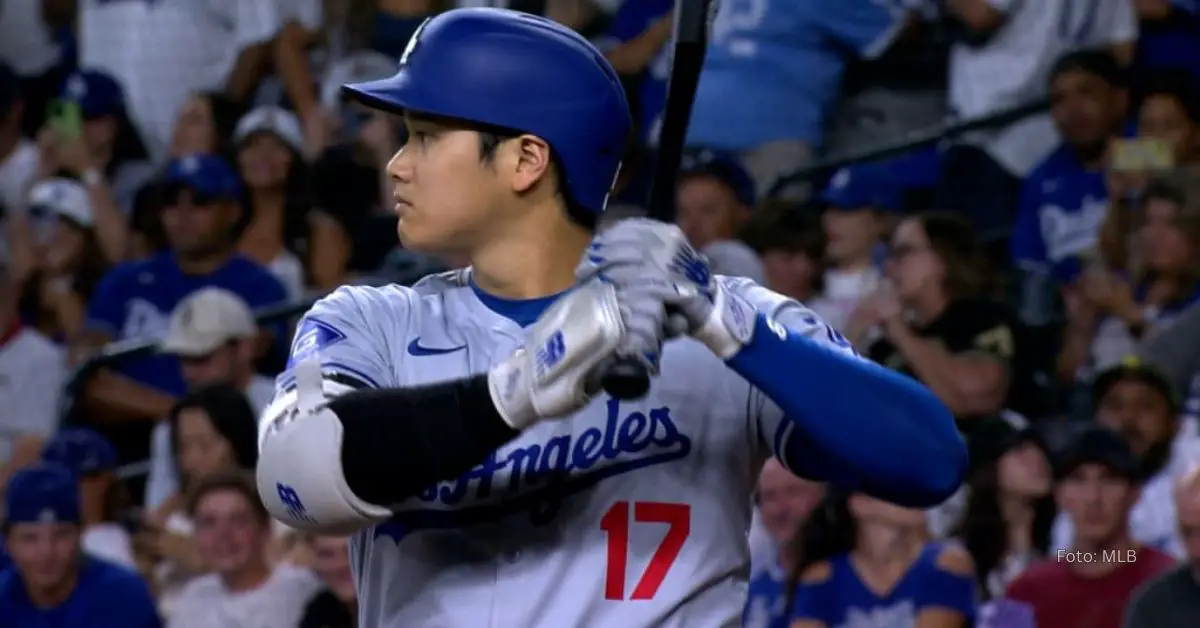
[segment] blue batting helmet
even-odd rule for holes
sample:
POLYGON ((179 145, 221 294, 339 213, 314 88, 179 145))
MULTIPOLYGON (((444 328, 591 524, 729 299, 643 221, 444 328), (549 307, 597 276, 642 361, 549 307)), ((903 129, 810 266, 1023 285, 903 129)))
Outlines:
POLYGON ((628 103, 616 72, 600 52, 577 33, 548 19, 511 10, 487 8, 449 10, 424 22, 414 33, 400 61, 399 72, 390 78, 343 86, 348 93, 366 105, 385 110, 407 110, 453 118, 535 135, 549 143, 563 170, 566 189, 572 201, 593 212, 602 212, 619 169, 623 148, 632 124, 628 103))

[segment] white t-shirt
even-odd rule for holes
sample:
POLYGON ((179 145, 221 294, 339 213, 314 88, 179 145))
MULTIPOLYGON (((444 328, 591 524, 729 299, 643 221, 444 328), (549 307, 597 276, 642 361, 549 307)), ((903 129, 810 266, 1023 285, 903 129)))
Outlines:
POLYGON ((832 268, 824 273, 824 290, 821 295, 807 305, 830 326, 839 331, 843 331, 850 316, 863 298, 875 291, 881 283, 882 276, 877 268, 870 267, 857 271, 843 271, 832 268))
POLYGON ((135 568, 135 564, 130 535, 120 524, 108 522, 87 527, 82 534, 81 543, 83 551, 92 556, 124 567, 135 568))
POLYGON ((167 624, 168 628, 212 628, 218 626, 232 628, 296 628, 308 601, 321 587, 317 578, 308 571, 287 565, 281 565, 275 568, 268 580, 255 590, 231 593, 216 574, 201 575, 189 582, 180 593, 167 624))
MULTIPOLYGON (((0 204, 6 208, 7 215, 23 215, 26 210, 26 196, 37 175, 39 153, 35 144, 26 140, 20 140, 12 152, 0 162, 0 204)), ((8 234, 6 219, 0 219, 0 261, 8 259, 8 234)))
POLYGON ((304 270, 303 265, 297 256, 290 252, 285 251, 272 260, 265 268, 282 284, 289 300, 299 300, 304 294, 304 270))
MULTIPOLYGON (((157 509, 167 498, 178 490, 178 479, 172 447, 170 425, 166 419, 159 421, 153 428, 151 438, 150 465, 144 499, 144 506, 148 509, 157 509)), ((244 391, 257 418, 270 402, 274 394, 274 385, 271 379, 263 376, 256 375, 244 391)))
POLYGON ((57 429, 60 404, 67 371, 64 351, 40 333, 25 327, 0 347, 0 409, 0 463, 7 462, 11 456, 13 446, 18 439, 24 436, 48 437, 57 429))
POLYGON ((24 77, 37 77, 47 72, 59 61, 61 54, 60 46, 54 41, 50 30, 42 19, 42 2, 35 0, 9 0, 0 4, 0 60, 7 64, 18 75, 24 77))

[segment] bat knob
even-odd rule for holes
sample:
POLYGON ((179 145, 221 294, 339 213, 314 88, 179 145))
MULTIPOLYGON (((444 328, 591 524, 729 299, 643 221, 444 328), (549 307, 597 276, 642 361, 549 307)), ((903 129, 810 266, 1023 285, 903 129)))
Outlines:
POLYGON ((611 367, 603 377, 602 382, 603 389, 613 398, 621 400, 632 400, 644 397, 648 392, 650 385, 650 377, 643 364, 634 359, 622 358, 611 367))

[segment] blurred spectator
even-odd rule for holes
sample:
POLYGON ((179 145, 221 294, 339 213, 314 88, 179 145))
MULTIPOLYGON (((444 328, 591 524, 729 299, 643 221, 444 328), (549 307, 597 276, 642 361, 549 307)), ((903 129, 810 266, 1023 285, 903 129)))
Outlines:
MULTIPOLYGON (((1110 58, 1121 67, 1130 63, 1137 32, 1132 0, 1100 0, 1048 2, 1015 2, 1011 0, 953 0, 945 5, 961 29, 960 40, 953 46, 950 59, 950 106, 960 118, 973 119, 1037 100, 1046 94, 1047 80, 1063 74, 1062 56, 1077 50, 1097 50, 1090 53, 1110 58)), ((977 229, 988 230, 1007 225, 1018 202, 1021 179, 1054 149, 1056 135, 1047 116, 1034 114, 992 132, 983 132, 950 149, 945 156, 941 207, 974 217, 977 229)), ((1068 144, 1076 143, 1070 132, 1083 129, 1065 128, 1059 111, 1055 111, 1055 121, 1068 144)), ((1052 85, 1051 90, 1057 109, 1069 106, 1059 85, 1052 85)), ((1023 185, 1041 185, 1044 175, 1023 185)), ((1046 242, 1053 252, 1055 243, 1046 242)))
POLYGON ((59 342, 69 342, 77 338, 83 327, 87 304, 96 286, 109 266, 96 234, 90 196, 85 186, 71 179, 53 178, 38 182, 29 193, 28 212, 35 252, 33 274, 27 279, 21 305, 22 317, 45 335, 59 342))
POLYGON ((1147 580, 1172 567, 1173 559, 1155 549, 1139 546, 1130 538, 1128 523, 1129 513, 1137 498, 1139 470, 1137 461, 1129 445, 1115 432, 1101 426, 1092 426, 1075 437, 1065 452, 1055 490, 1059 507, 1075 522, 1076 532, 1071 549, 1058 551, 1045 560, 1032 566, 1008 587, 1007 598, 1029 605, 1035 614, 1037 625, 1067 628, 1116 628, 1134 590, 1147 580))
POLYGON ((0 424, 0 482, 6 482, 14 470, 36 459, 42 442, 58 428, 59 406, 66 377, 65 353, 37 330, 22 326, 18 316, 18 288, 9 268, 0 259, 0 367, 0 408, 5 409, 0 424))
POLYGON ((1128 100, 1122 70, 1113 56, 1097 51, 1069 53, 1056 63, 1050 75, 1051 115, 1064 142, 1031 172, 1022 184, 1020 205, 1012 238, 1012 256, 1016 266, 1034 277, 1022 307, 1022 318, 1031 323, 1044 322, 1050 306, 1044 302, 1044 288, 1033 288, 1041 279, 1049 279, 1061 286, 1072 286, 1081 273, 1086 258, 1094 253, 1108 200, 1104 171, 1107 147, 1120 131, 1128 100))
POLYGON ((232 141, 237 124, 241 118, 243 109, 239 103, 230 96, 222 92, 206 91, 193 94, 183 103, 175 120, 169 152, 170 158, 178 158, 193 154, 211 154, 226 157, 232 157, 233 153, 232 141))
MULTIPOLYGON (((179 357, 182 376, 191 392, 216 384, 226 384, 243 391, 255 416, 264 410, 274 396, 274 384, 270 378, 257 374, 254 369, 257 329, 253 315, 239 296, 219 288, 203 288, 186 297, 171 315, 167 333, 159 350, 179 357)), ((144 503, 149 509, 157 508, 178 489, 177 463, 173 454, 171 420, 161 420, 153 428, 151 445, 150 468, 144 503)))
POLYGON ((71 472, 57 465, 43 464, 18 471, 9 481, 5 497, 4 536, 15 568, 0 572, 0 615, 6 623, 24 628, 154 628, 161 625, 147 586, 130 570, 80 554, 80 506, 77 484, 71 472))
POLYGON ((852 316, 863 299, 878 289, 882 275, 878 256, 883 238, 891 226, 891 214, 901 209, 900 191, 893 180, 877 165, 862 165, 840 169, 833 177, 820 198, 826 206, 821 218, 826 240, 826 268, 822 282, 824 291, 811 305, 828 325, 845 332, 852 316))
POLYGON ((172 628, 250 625, 266 628, 295 628, 299 623, 307 601, 320 589, 320 583, 309 572, 286 565, 271 566, 267 557, 267 547, 271 537, 271 519, 260 499, 252 479, 244 473, 213 475, 197 485, 189 499, 188 511, 195 524, 197 546, 206 564, 211 566, 213 572, 190 581, 181 592, 168 624, 172 628))
POLYGON ((772 457, 766 463, 760 475, 756 495, 756 510, 771 545, 771 551, 761 564, 761 569, 751 578, 743 623, 744 628, 785 628, 789 625, 788 605, 788 588, 789 576, 797 567, 796 537, 806 519, 823 498, 824 485, 795 476, 772 457))
POLYGON ((1086 268, 1077 290, 1066 293, 1066 301, 1070 315, 1058 364, 1060 376, 1066 381, 1085 379, 1093 371, 1107 368, 1134 351, 1137 343, 1150 332, 1165 326, 1200 299, 1200 195, 1200 177, 1193 173, 1190 184, 1183 177, 1152 180, 1141 197, 1140 211, 1127 247, 1122 246, 1120 256, 1128 260, 1125 267, 1110 268, 1096 261, 1086 268))
POLYGON ((630 100, 636 103, 636 123, 640 142, 651 148, 657 147, 670 70, 670 56, 667 45, 672 36, 674 0, 650 0, 639 2, 622 2, 611 22, 606 33, 594 42, 603 52, 616 71, 624 77, 634 77, 635 88, 630 100))
MULTIPOLYGON (((226 288, 257 309, 285 301, 283 286, 266 270, 234 251, 236 228, 245 220, 236 175, 225 162, 216 156, 193 155, 170 162, 163 181, 167 202, 161 217, 171 250, 141 261, 130 262, 117 266, 101 281, 89 306, 87 327, 77 349, 85 355, 112 340, 154 340, 167 332, 169 314, 191 292, 210 286, 226 288)), ((112 370, 102 370, 88 381, 82 397, 90 417, 116 446, 121 463, 146 459, 149 452, 151 424, 167 414, 176 396, 187 390, 176 359, 162 355, 124 363, 112 370)))
POLYGON ((23 281, 33 266, 33 254, 25 217, 25 203, 27 192, 38 176, 39 155, 37 145, 21 136, 21 122, 23 113, 27 107, 18 78, 6 64, 0 61, 0 229, 0 261, 7 261, 18 280, 23 281))
POLYGON ((144 144, 129 116, 121 87, 113 77, 99 70, 87 69, 72 73, 64 82, 60 96, 37 139, 40 151, 39 169, 42 176, 68 175, 78 179, 88 188, 99 235, 106 254, 111 261, 121 261, 127 254, 126 220, 131 212, 134 195, 155 173, 144 144))
POLYGON ((764 269, 764 286, 803 303, 812 305, 823 286, 825 251, 825 238, 820 223, 812 215, 788 204, 774 207, 766 207, 756 213, 745 226, 742 237, 761 258, 764 269))
POLYGON ((990 417, 1006 407, 1014 374, 1010 371, 1016 355, 1014 318, 1004 305, 990 299, 989 273, 969 222, 959 215, 933 213, 905 219, 895 230, 889 250, 886 269, 889 282, 863 300, 847 325, 847 337, 875 362, 911 375, 926 384, 960 420, 960 428, 970 433, 975 419, 990 417))
MULTIPOLYGON (((1096 413, 1096 421, 1122 435, 1132 448, 1139 464, 1140 491, 1130 512, 1129 532, 1133 540, 1176 557, 1183 557, 1184 550, 1176 523, 1173 495, 1176 478, 1191 465, 1200 462, 1200 443, 1194 431, 1180 430, 1180 400, 1172 384, 1155 368, 1133 358, 1099 374, 1092 385, 1092 403, 1096 413)), ((1067 512, 1063 513, 1055 524, 1053 546, 1057 550, 1072 546, 1073 526, 1067 512)))
POLYGON ((275 2, 187 2, 156 5, 151 11, 142 3, 109 2, 105 0, 79 0, 79 23, 80 66, 102 69, 110 73, 124 86, 132 115, 153 157, 160 158, 166 154, 178 111, 192 94, 206 90, 223 90, 245 103, 271 63, 272 41, 282 24, 275 2))
POLYGON ((925 515, 919 510, 906 509, 859 494, 830 498, 816 511, 804 530, 801 571, 791 610, 791 628, 828 628, 857 624, 886 626, 927 625, 961 628, 971 625, 975 615, 975 588, 972 563, 966 552, 957 546, 927 541, 925 515))
POLYGON ((1185 561, 1173 569, 1150 581, 1137 592, 1127 608, 1123 628, 1192 628, 1200 616, 1200 585, 1196 575, 1200 569, 1200 469, 1194 468, 1181 479, 1173 495, 1178 516, 1177 521, 1186 551, 1185 561))
POLYGON ((1176 166, 1196 165, 1200 160, 1200 93, 1195 86, 1200 78, 1181 71, 1162 71, 1151 76, 1139 89, 1139 102, 1136 110, 1138 135, 1145 138, 1156 139, 1166 143, 1171 150, 1176 166))
POLYGON ((15 73, 21 77, 22 90, 26 95, 28 105, 24 111, 23 132, 31 136, 41 127, 49 104, 58 92, 69 60, 62 45, 55 39, 52 26, 44 18, 46 2, 19 1, 5 3, 4 10, 0 12, 0 63, 11 67, 15 73))
POLYGON ((676 198, 676 221, 691 243, 709 259, 713 272, 730 276, 746 277, 759 282, 763 281, 763 266, 752 249, 736 239, 737 232, 749 218, 755 203, 754 182, 733 156, 708 150, 692 151, 682 160, 676 198))
POLYGON ((1002 419, 989 421, 970 442, 972 470, 968 478, 968 498, 965 511, 955 532, 974 560, 976 581, 985 602, 1002 597, 1009 583, 1030 565, 1047 557, 1056 510, 1052 492, 1053 476, 1049 451, 1035 431, 1029 428, 1019 430, 1002 419))
POLYGON ((44 462, 60 465, 73 473, 79 482, 82 530, 81 547, 85 553, 131 569, 135 566, 129 531, 121 524, 121 518, 129 506, 128 497, 115 475, 116 452, 98 433, 87 428, 73 427, 61 431, 46 443, 41 456, 44 462))
MULTIPOLYGON (((833 3, 802 1, 775 3, 723 3, 717 10, 688 136, 688 144, 735 152, 757 184, 757 192, 763 195, 777 179, 806 165, 822 150, 831 113, 838 99, 845 65, 854 58, 873 58, 885 52, 916 17, 898 4, 867 0, 846 0, 833 3)), ((785 190, 790 195, 803 194, 803 190, 785 190)))
POLYGON ((1140 23, 1139 27, 1140 33, 1135 64, 1138 69, 1175 68, 1185 70, 1200 79, 1200 22, 1200 7, 1192 0, 1136 0, 1135 5, 1140 23))
POLYGON ((354 628, 357 624, 357 595, 354 578, 350 568, 349 541, 348 537, 320 536, 310 536, 306 541, 312 554, 312 570, 325 587, 308 601, 298 628, 354 628))

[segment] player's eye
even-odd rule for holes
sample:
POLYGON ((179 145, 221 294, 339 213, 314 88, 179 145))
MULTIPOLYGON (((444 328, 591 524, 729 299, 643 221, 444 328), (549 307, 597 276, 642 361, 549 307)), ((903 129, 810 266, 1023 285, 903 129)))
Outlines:
POLYGON ((431 136, 428 132, 422 131, 412 131, 410 134, 410 139, 419 145, 425 145, 430 138, 431 140, 431 136))

